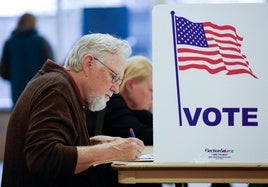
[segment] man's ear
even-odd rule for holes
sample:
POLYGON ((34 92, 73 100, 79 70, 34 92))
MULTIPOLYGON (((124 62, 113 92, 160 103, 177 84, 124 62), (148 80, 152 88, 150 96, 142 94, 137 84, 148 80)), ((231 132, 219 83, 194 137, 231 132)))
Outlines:
POLYGON ((93 56, 88 54, 89 55, 85 55, 82 60, 82 68, 83 72, 87 75, 87 73, 91 67, 93 62, 94 58, 93 56))

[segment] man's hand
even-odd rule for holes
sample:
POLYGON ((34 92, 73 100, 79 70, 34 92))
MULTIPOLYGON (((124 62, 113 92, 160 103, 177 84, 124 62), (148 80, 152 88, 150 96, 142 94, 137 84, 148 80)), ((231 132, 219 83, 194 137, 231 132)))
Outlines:
POLYGON ((81 172, 90 167, 94 165, 106 163, 114 161, 127 161, 136 160, 141 154, 144 149, 144 143, 139 139, 131 137, 127 138, 114 137, 104 136, 96 136, 91 138, 90 139, 91 143, 96 145, 90 146, 81 146, 77 147, 78 156, 77 161, 76 170, 75 168, 75 173, 81 172))
POLYGON ((144 143, 139 139, 131 137, 128 138, 123 138, 112 141, 110 143, 114 149, 114 150, 110 152, 115 155, 112 156, 117 157, 116 161, 117 160, 124 161, 133 160, 137 159, 141 154, 144 149, 144 143))

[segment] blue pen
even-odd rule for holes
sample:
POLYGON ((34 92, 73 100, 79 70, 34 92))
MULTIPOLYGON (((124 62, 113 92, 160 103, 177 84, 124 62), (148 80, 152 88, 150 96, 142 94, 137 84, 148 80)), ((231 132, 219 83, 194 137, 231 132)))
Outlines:
POLYGON ((130 130, 129 129, 131 137, 135 137, 134 138, 136 137, 133 129, 131 127, 130 130))

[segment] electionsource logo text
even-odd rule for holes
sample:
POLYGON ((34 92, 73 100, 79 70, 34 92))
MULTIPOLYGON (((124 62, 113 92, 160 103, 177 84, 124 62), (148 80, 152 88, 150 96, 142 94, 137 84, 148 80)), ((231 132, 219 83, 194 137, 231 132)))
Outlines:
POLYGON ((234 150, 233 149, 221 148, 215 149, 217 148, 205 148, 205 152, 208 153, 208 158, 210 159, 221 160, 225 159, 229 159, 233 156, 230 155, 234 153, 234 150))
POLYGON ((232 153, 235 151, 232 149, 228 149, 224 148, 223 150, 223 148, 217 149, 211 149, 207 148, 206 147, 205 152, 214 153, 232 153))

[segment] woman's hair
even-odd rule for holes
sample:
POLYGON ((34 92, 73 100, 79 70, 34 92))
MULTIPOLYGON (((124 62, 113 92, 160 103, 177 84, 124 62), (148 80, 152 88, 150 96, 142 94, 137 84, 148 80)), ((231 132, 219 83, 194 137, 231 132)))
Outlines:
POLYGON ((152 75, 152 64, 150 60, 144 56, 138 55, 139 56, 134 56, 128 59, 128 64, 127 62, 126 68, 124 72, 124 76, 122 82, 122 83, 120 86, 120 93, 125 89, 125 85, 127 80, 131 79, 135 82, 140 82, 144 80, 148 77, 152 75))
POLYGON ((27 13, 24 14, 20 17, 18 22, 17 25, 17 29, 21 30, 30 29, 34 29, 36 26, 36 18, 33 14, 27 13))
POLYGON ((78 72, 82 70, 82 60, 85 55, 89 54, 103 58, 108 54, 123 54, 125 57, 127 59, 131 53, 131 48, 129 44, 126 40, 122 40, 107 34, 93 33, 95 34, 89 34, 85 35, 78 40, 75 45, 70 52, 65 62, 64 67, 69 70, 77 71, 78 72))

